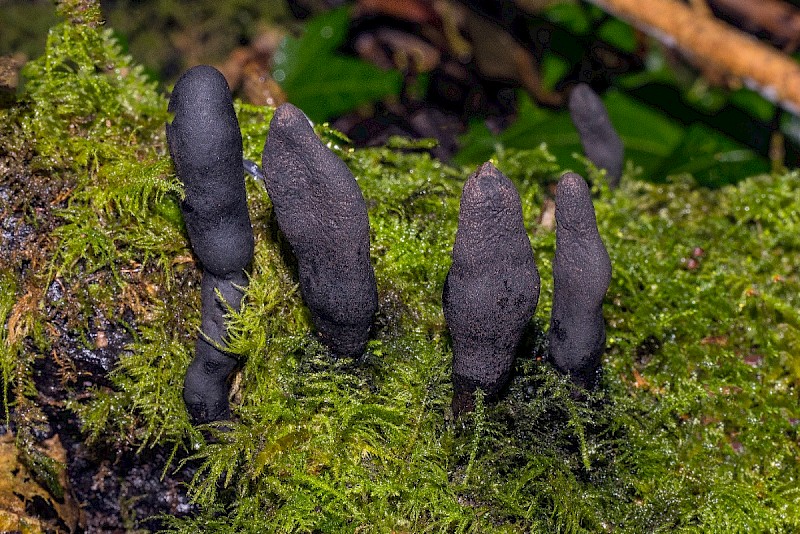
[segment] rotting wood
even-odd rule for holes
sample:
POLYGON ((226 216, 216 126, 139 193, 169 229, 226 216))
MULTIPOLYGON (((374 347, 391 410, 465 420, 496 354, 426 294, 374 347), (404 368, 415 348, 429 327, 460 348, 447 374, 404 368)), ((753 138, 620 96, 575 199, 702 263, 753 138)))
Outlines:
POLYGON ((588 0, 593 4, 659 39, 667 45, 681 50, 692 61, 702 68, 714 67, 758 91, 766 98, 777 103, 794 114, 800 114, 800 65, 784 53, 713 17, 701 15, 689 6, 676 0, 651 0, 645 3, 638 0, 588 0))

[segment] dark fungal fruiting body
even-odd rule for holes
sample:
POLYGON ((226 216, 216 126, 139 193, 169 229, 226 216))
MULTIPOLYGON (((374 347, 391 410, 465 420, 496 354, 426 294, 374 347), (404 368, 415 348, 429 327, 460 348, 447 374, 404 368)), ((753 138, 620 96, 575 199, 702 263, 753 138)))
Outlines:
POLYGON ((554 287, 552 313, 549 334, 550 358, 557 369, 569 375, 575 383, 587 389, 597 387, 600 365, 606 342, 605 325, 602 313, 602 303, 611 281, 611 261, 598 232, 595 214, 588 186, 582 177, 574 173, 567 173, 561 178, 556 191, 556 249, 553 264, 554 287))
POLYGON ((201 333, 196 342, 196 353, 187 371, 184 383, 184 401, 194 422, 201 423, 229 419, 230 415, 228 379, 238 364, 238 360, 223 349, 227 332, 224 319, 230 309, 239 310, 243 294, 243 289, 247 284, 246 274, 242 271, 232 274, 230 278, 217 277, 209 271, 204 271, 202 279, 201 289, 202 307, 202 324, 201 333))
POLYGON ((369 223, 365 201, 354 177, 343 161, 321 143, 303 112, 290 104, 284 104, 277 109, 271 122, 262 158, 265 182, 279 226, 297 258, 300 290, 320 339, 335 356, 357 357, 363 353, 378 304, 376 280, 369 256, 369 223))
POLYGON ((242 288, 248 284, 244 270, 253 258, 254 240, 247 206, 244 180, 242 140, 229 89, 223 76, 213 67, 197 66, 184 73, 176 84, 168 108, 175 118, 167 127, 167 137, 170 151, 178 176, 185 186, 185 197, 181 206, 191 245, 203 269, 202 291, 202 333, 197 342, 195 358, 188 369, 184 384, 184 399, 194 423, 202 423, 229 418, 228 379, 237 362, 236 358, 222 349, 226 338, 225 315, 229 308, 239 310, 242 297, 242 288))
POLYGON ((538 301, 540 281, 531 246, 523 224, 521 202, 513 183, 490 163, 486 163, 468 178, 462 193, 457 233, 453 250, 453 261, 447 276, 443 293, 443 308, 453 345, 453 410, 455 415, 474 409, 474 392, 479 387, 491 399, 499 393, 509 377, 516 352, 526 326, 533 315, 538 301))
POLYGON ((168 110, 174 114, 173 122, 167 126, 167 136, 172 157, 179 177, 184 184, 186 195, 181 206, 192 247, 204 269, 219 276, 244 269, 253 258, 253 235, 248 212, 245 189, 241 134, 227 83, 221 73, 212 67, 198 66, 190 69, 178 80, 170 100, 168 110))
POLYGON ((612 190, 618 186, 622 173, 624 162, 624 147, 622 141, 617 133, 599 96, 587 84, 579 84, 572 89, 569 98, 569 109, 571 118, 578 132, 585 155, 597 168, 606 170, 609 186, 612 190))

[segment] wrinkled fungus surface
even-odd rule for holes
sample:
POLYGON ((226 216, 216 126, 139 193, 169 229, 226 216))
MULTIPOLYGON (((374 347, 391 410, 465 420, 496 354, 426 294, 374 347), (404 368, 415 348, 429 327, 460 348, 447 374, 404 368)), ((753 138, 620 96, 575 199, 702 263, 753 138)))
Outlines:
POLYGON ((606 335, 602 309, 603 300, 611 281, 611 261, 598 232, 595 213, 589 189, 584 179, 575 173, 566 173, 558 184, 556 192, 556 249, 553 264, 553 304, 549 334, 550 356, 557 369, 568 374, 577 384, 590 389, 597 385, 602 355, 605 349, 606 335))
POLYGON ((266 185, 280 229, 290 244, 298 263, 300 289, 320 339, 337 356, 357 357, 363 352, 378 302, 375 275, 370 261, 369 222, 364 198, 352 173, 344 163, 319 140, 305 114, 290 104, 284 104, 275 111, 262 157, 266 185))
POLYGON ((242 139, 228 86, 223 76, 214 67, 198 66, 187 71, 176 84, 168 108, 174 115, 172 123, 167 125, 167 139, 178 176, 184 185, 185 195, 181 208, 192 248, 200 261, 203 272, 201 293, 202 303, 202 330, 196 344, 196 356, 188 368, 184 384, 184 398, 193 421, 202 423, 229 418, 228 379, 238 360, 224 349, 226 334, 225 317, 228 309, 239 310, 247 279, 243 270, 253 259, 254 241, 245 194, 242 139))
POLYGON ((622 174, 624 162, 624 146, 610 119, 601 99, 587 84, 578 84, 570 93, 568 105, 571 118, 579 134, 580 140, 586 156, 597 168, 606 170, 609 185, 612 189, 618 186, 622 174))
POLYGON ((463 187, 452 264, 445 283, 443 294, 444 315, 453 340, 453 409, 456 414, 473 409, 475 388, 480 388, 490 397, 496 396, 508 379, 520 339, 536 308, 540 286, 539 277, 530 243, 523 224, 521 202, 514 184, 490 163, 486 163, 470 176, 463 187))
POLYGON ((185 198, 181 206, 193 250, 202 264, 203 269, 220 276, 244 269, 253 257, 253 237, 249 217, 243 176, 242 139, 227 82, 220 72, 209 66, 197 66, 187 71, 178 81, 172 94, 168 109, 175 117, 167 127, 167 136, 176 171, 185 188, 185 198))

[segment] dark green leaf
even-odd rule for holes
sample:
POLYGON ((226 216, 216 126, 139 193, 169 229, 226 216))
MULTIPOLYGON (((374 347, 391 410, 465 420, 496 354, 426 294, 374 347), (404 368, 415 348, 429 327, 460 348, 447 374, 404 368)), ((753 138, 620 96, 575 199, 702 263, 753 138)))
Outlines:
POLYGON ((620 50, 631 53, 635 52, 637 47, 636 37, 631 26, 617 19, 612 19, 601 25, 598 34, 602 39, 620 50))
POLYGON ((775 112, 775 105, 766 100, 753 90, 742 88, 731 93, 730 98, 730 103, 752 114, 763 121, 769 121, 773 116, 775 112))
POLYGON ((746 177, 769 171, 769 162, 744 146, 701 124, 694 124, 689 128, 680 144, 664 161, 656 174, 660 177, 685 173, 691 174, 699 184, 713 187, 737 182, 746 177))
POLYGON ((591 22, 584 9, 578 4, 557 3, 546 9, 545 14, 546 18, 555 24, 562 26, 574 33, 580 35, 588 32, 591 26, 591 22))
MULTIPOLYGON (((461 141, 464 148, 454 159, 460 163, 476 163, 490 156, 496 145, 508 148, 525 149, 533 148, 544 142, 563 168, 574 165, 573 153, 582 153, 582 147, 576 130, 567 112, 553 112, 536 107, 526 95, 521 95, 518 121, 498 136, 494 136, 482 125, 473 125, 461 141)), ((643 105, 612 89, 603 97, 612 122, 623 140, 627 158, 643 168, 646 177, 660 166, 665 158, 671 154, 681 141, 683 134, 682 127, 658 111, 643 105)))
POLYGON ((401 87, 402 80, 399 72, 381 70, 367 63, 337 53, 337 49, 345 39, 349 20, 348 10, 342 7, 309 20, 302 38, 287 37, 275 55, 273 75, 286 92, 288 100, 303 110, 312 120, 322 121, 350 110, 362 103, 375 100, 390 94, 398 94, 401 87))
POLYGON ((549 52, 545 52, 541 62, 541 66, 542 86, 546 89, 553 90, 557 82, 570 71, 571 65, 567 60, 560 56, 549 52))
POLYGON ((623 141, 625 148, 626 159, 630 159, 643 168, 646 179, 658 167, 663 159, 670 154, 681 141, 683 134, 683 128, 666 114, 642 104, 617 91, 613 90, 606 93, 603 99, 612 122, 623 141))

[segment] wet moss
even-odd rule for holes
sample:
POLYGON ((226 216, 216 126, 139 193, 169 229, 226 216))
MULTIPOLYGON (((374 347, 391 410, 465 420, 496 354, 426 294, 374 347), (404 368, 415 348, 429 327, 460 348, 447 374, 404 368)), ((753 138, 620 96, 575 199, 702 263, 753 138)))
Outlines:
MULTIPOLYGON (((797 172, 756 177, 717 190, 700 188, 686 175, 658 185, 636 179, 630 167, 617 190, 611 193, 599 178, 593 180, 598 227, 615 270, 604 304, 608 341, 601 388, 577 399, 568 382, 543 361, 552 297, 553 231, 537 223, 559 173, 545 147, 498 152, 493 162, 518 186, 524 219, 542 278, 541 300, 505 396, 455 423, 449 413, 451 349, 441 309, 441 293, 455 236, 460 189, 470 170, 449 168, 421 153, 387 148, 352 150, 344 138, 323 125, 316 130, 353 171, 367 201, 380 308, 366 356, 357 362, 331 360, 312 334, 310 317, 299 296, 296 272, 277 229, 268 196, 258 181, 247 178, 248 200, 256 238, 254 265, 242 311, 230 314, 230 350, 243 360, 231 397, 235 421, 223 429, 207 428, 213 440, 190 425, 181 397, 181 384, 200 322, 199 270, 192 257, 178 208, 181 192, 167 155, 164 134, 167 101, 121 53, 105 29, 67 22, 53 29, 45 56, 26 68, 30 81, 23 102, 2 112, 3 158, 22 151, 27 168, 69 186, 43 241, 45 264, 24 270, 7 262, 0 266, 0 316, 6 325, 0 362, 9 419, 35 439, 37 394, 31 367, 51 341, 45 295, 53 280, 80 299, 65 299, 61 313, 74 319, 71 329, 89 339, 88 308, 127 326, 134 338, 110 375, 112 384, 66 400, 83 419, 87 438, 126 447, 170 446, 174 452, 168 470, 188 461, 201 465, 190 490, 201 511, 191 518, 167 518, 171 529, 181 532, 280 531, 371 532, 790 531, 800 528, 797 389, 800 382, 800 281, 795 261, 800 251, 800 198, 796 195, 797 172)), ((237 104, 246 158, 258 159, 272 110, 237 104)))

